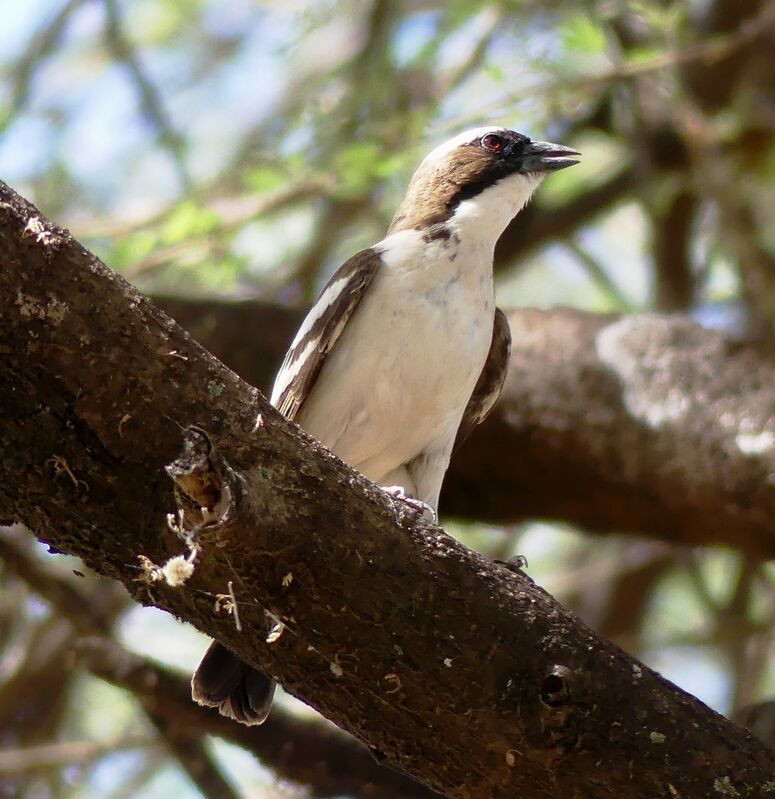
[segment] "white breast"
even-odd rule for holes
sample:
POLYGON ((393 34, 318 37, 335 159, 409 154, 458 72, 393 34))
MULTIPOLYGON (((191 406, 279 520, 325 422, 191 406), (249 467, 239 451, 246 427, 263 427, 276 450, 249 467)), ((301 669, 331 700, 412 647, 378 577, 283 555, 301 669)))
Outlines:
POLYGON ((330 355, 297 421, 336 454, 376 482, 425 451, 454 436, 484 362, 491 341, 494 307, 492 276, 492 246, 483 245, 478 238, 466 247, 455 236, 426 243, 418 231, 402 231, 380 243, 384 264, 330 355))

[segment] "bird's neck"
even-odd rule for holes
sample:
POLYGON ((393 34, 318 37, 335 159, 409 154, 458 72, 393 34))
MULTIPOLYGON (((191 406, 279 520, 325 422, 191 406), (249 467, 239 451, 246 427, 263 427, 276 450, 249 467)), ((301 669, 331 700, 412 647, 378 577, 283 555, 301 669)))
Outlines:
POLYGON ((542 179, 541 175, 526 176, 516 174, 505 178, 470 198, 463 200, 451 209, 440 192, 431 191, 428 184, 413 181, 390 226, 388 235, 407 230, 445 229, 462 239, 479 241, 493 249, 498 239, 510 222, 526 204, 542 179))
POLYGON ((541 180, 540 176, 531 177, 516 175, 502 180, 473 197, 460 203, 454 211, 447 224, 453 232, 466 239, 478 239, 489 244, 493 248, 508 225, 526 205, 541 180))

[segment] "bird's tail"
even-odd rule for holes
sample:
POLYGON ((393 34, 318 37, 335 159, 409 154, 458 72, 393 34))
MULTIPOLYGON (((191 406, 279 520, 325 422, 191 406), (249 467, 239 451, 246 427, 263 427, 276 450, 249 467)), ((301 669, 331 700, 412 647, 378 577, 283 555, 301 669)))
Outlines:
POLYGON ((192 678, 192 697, 198 704, 217 708, 221 714, 249 726, 258 725, 264 722, 269 713, 276 685, 275 681, 266 675, 241 661, 226 648, 214 640, 204 656, 192 678))

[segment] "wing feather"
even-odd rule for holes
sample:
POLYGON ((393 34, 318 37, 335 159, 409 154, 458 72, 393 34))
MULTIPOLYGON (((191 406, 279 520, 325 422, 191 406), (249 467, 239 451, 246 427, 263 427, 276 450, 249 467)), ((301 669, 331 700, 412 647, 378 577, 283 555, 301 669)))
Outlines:
POLYGON ((291 421, 295 418, 313 388, 327 355, 331 351, 375 276, 382 262, 380 251, 373 249, 366 249, 349 258, 332 276, 321 292, 301 326, 291 346, 277 375, 270 402, 291 421))
POLYGON ((501 393, 506 377, 511 347, 511 335, 506 315, 497 307, 494 314, 493 333, 490 348, 482 371, 464 412, 453 449, 457 450, 473 429, 489 415, 501 393))

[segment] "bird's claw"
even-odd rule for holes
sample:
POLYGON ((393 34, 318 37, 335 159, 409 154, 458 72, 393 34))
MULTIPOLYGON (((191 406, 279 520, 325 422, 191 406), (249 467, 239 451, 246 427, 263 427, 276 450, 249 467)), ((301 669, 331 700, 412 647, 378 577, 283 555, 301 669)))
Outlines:
POLYGON ((524 573, 524 569, 528 568, 528 563, 527 558, 523 555, 515 555, 510 557, 505 561, 497 559, 494 562, 507 568, 508 570, 513 572, 524 573))
POLYGON ((422 515, 423 519, 433 524, 437 524, 437 515, 434 509, 428 504, 406 494, 404 487, 399 485, 381 486, 382 490, 395 499, 402 501, 411 508, 422 515))

